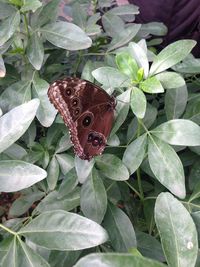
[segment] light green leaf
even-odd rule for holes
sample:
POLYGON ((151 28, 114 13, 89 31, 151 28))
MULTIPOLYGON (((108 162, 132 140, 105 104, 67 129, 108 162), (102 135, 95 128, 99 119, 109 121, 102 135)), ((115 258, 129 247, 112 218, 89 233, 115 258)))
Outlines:
POLYGON ((101 67, 93 71, 92 72, 93 77, 100 83, 104 85, 105 87, 110 88, 121 87, 125 87, 130 85, 130 80, 128 76, 122 73, 117 69, 112 67, 101 67))
POLYGON ((120 52, 122 53, 117 54, 115 60, 116 58, 116 63, 120 71, 126 75, 130 78, 134 80, 138 79, 137 78, 137 74, 138 68, 136 61, 131 56, 131 55, 125 52, 120 52))
POLYGON ((88 218, 100 224, 102 221, 106 212, 107 206, 107 196, 104 185, 96 169, 93 169, 92 173, 90 174, 88 178, 83 185, 81 189, 81 209, 84 215, 88 218))
POLYGON ((167 89, 171 89, 175 88, 182 87, 185 85, 185 81, 183 77, 179 74, 174 72, 165 71, 165 72, 160 73, 154 76, 162 83, 163 88, 167 89))
POLYGON ((0 46, 1 46, 10 39, 10 37, 14 34, 18 27, 20 23, 20 12, 18 11, 16 12, 15 12, 10 16, 8 18, 1 22, 0 27, 1 28, 0 33, 0 46))
POLYGON ((35 75, 33 81, 33 95, 38 98, 39 98, 40 102, 40 105, 37 111, 36 116, 37 118, 44 127, 50 127, 53 122, 55 118, 57 112, 53 105, 50 102, 48 98, 47 93, 49 86, 49 84, 44 80, 37 77, 37 75, 35 75))
POLYGON ((77 50, 89 48, 92 44, 92 40, 86 35, 82 29, 75 25, 75 24, 62 21, 52 23, 45 26, 41 29, 41 31, 44 35, 47 40, 56 46, 65 49, 72 51, 77 50))
POLYGON ((151 131, 151 133, 166 142, 172 145, 191 146, 199 146, 200 144, 200 127, 196 124, 193 122, 189 120, 179 119, 174 119, 176 120, 171 120, 160 125, 151 131))
POLYGON ((187 104, 188 94, 187 87, 185 86, 183 86, 175 89, 167 90, 165 96, 165 109, 167 117, 168 120, 173 119, 178 119, 183 113, 185 109, 187 104))
POLYGON ((147 101, 145 96, 143 92, 139 89, 136 87, 132 87, 131 94, 130 105, 132 110, 136 117, 140 118, 140 119, 144 118, 144 117, 146 110, 147 101))
POLYGON ((158 197, 156 201, 155 208, 155 216, 156 224, 158 228, 161 239, 162 246, 169 266, 178 267, 182 267, 195 266, 198 250, 197 232, 193 221, 189 213, 183 205, 174 197, 169 193, 161 193, 158 197))
POLYGON ((102 16, 102 21, 103 27, 105 31, 108 36, 115 37, 121 35, 121 34, 124 29, 124 23, 122 19, 114 14, 111 14, 107 13, 102 16))
POLYGON ((186 108, 186 110, 184 114, 183 118, 191 120, 199 125, 200 125, 200 96, 198 95, 197 94, 195 98, 190 100, 187 105, 186 108))
POLYGON ((149 138, 148 153, 148 157, 150 166, 152 171, 161 184, 162 184, 167 188, 174 194, 180 198, 185 198, 185 180, 183 166, 178 156, 172 147, 167 144, 156 137, 151 136, 151 138, 149 138))
POLYGON ((130 43, 129 44, 129 49, 130 53, 132 56, 136 61, 140 69, 141 67, 144 71, 144 78, 147 78, 148 76, 149 68, 149 64, 146 52, 139 44, 132 42, 130 43))
POLYGON ((31 81, 19 81, 15 83, 6 88, 0 96, 0 105, 3 111, 6 112, 17 106, 18 106, 31 100, 31 81))
POLYGON ((131 175, 133 173, 138 169, 142 162, 146 151, 147 138, 146 133, 135 140, 130 144, 127 147, 124 153, 123 158, 123 162, 129 170, 131 175))
POLYGON ((34 99, 26 103, 21 105, 13 109, 1 117, 0 118, 0 152, 4 151, 6 149, 11 145, 23 135, 30 125, 36 114, 39 105, 39 101, 38 99, 34 99))
POLYGON ((78 179, 75 169, 73 168, 72 170, 67 173, 65 178, 63 180, 59 188, 58 194, 58 198, 62 198, 63 196, 67 195, 74 190, 78 183, 78 179))
POLYGON ((117 102, 117 105, 115 109, 115 115, 116 113, 115 122, 113 128, 112 128, 110 136, 113 136, 117 131, 123 123, 125 120, 128 114, 129 108, 130 98, 130 94, 131 90, 127 90, 121 94, 116 98, 117 102))
POLYGON ((163 93, 164 91, 164 89, 161 84, 159 80, 154 76, 149 78, 148 78, 144 81, 139 83, 140 90, 141 88, 144 92, 151 93, 163 93))
POLYGON ((76 156, 75 159, 75 167, 79 182, 82 183, 84 183, 91 172, 94 165, 94 159, 90 160, 92 161, 83 160, 76 156))
POLYGON ((156 74, 165 70, 173 66, 185 58, 191 51, 196 44, 196 41, 192 40, 179 40, 169 45, 162 50, 156 57, 151 66, 150 71, 150 75, 156 74))
POLYGON ((109 46, 108 50, 107 50, 108 52, 114 50, 123 46, 131 41, 136 35, 140 29, 141 28, 141 24, 134 24, 132 23, 129 25, 121 31, 120 30, 120 34, 114 38, 113 39, 109 46))
POLYGON ((44 198, 45 193, 40 191, 33 192, 32 191, 30 195, 30 190, 29 193, 24 195, 22 195, 13 202, 9 210, 9 217, 18 217, 22 215, 30 209, 34 202, 39 201, 43 196, 44 198))
POLYGON ((126 167, 119 158, 114 155, 110 154, 104 154, 101 156, 99 156, 95 158, 95 161, 98 168, 101 173, 107 177, 113 180, 121 181, 130 179, 129 178, 129 173, 127 168, 126 167))
POLYGON ((37 32, 34 32, 31 36, 29 40, 28 41, 27 52, 27 56, 30 62, 36 70, 40 70, 43 62, 44 56, 44 49, 43 44, 39 37, 37 32))
POLYGON ((58 179, 59 175, 59 165, 57 160, 55 156, 53 156, 48 166, 47 171, 47 182, 48 186, 51 191, 54 190, 57 184, 58 179))
POLYGON ((38 8, 42 6, 42 3, 38 0, 24 0, 23 3, 24 3, 20 10, 22 12, 32 11, 35 12, 38 8))
POLYGON ((3 261, 2 266, 3 267, 8 267, 6 266, 13 267, 42 267, 40 266, 46 267, 50 267, 50 266, 47 261, 38 254, 28 246, 22 241, 20 239, 16 239, 16 237, 15 237, 10 247, 8 252, 3 261))
POLYGON ((132 255, 133 254, 113 253, 97 253, 95 254, 90 254, 80 259, 74 266, 75 267, 123 267, 152 267, 165 267, 167 266, 161 263, 144 257, 132 255))
POLYGON ((61 197, 57 191, 53 191, 51 192, 44 198, 42 200, 38 205, 34 211, 38 211, 41 213, 48 211, 59 210, 57 209, 68 211, 70 211, 80 205, 80 191, 78 188, 76 189, 67 195, 65 195, 61 197))
POLYGON ((53 249, 62 250, 76 250, 85 249, 91 247, 97 246, 107 241, 108 237, 106 232, 101 226, 94 222, 90 220, 79 215, 60 210, 55 211, 51 211, 43 213, 34 219, 19 231, 19 234, 24 236, 40 246, 53 250, 53 249))
POLYGON ((132 248, 137 247, 135 232, 131 222, 129 218, 123 211, 112 204, 110 203, 108 206, 108 208, 103 224, 105 228, 108 232, 111 242, 112 245, 115 250, 121 252, 127 252, 132 248))
POLYGON ((0 54, 0 78, 1 78, 5 77, 6 73, 6 70, 4 62, 2 57, 0 54))
POLYGON ((64 175, 68 173, 74 166, 74 158, 71 156, 67 154, 63 153, 61 154, 56 154, 56 157, 60 166, 61 170, 64 175))
POLYGON ((35 165, 26 162, 15 160, 3 160, 5 161, 0 161, 0 192, 12 192, 19 191, 25 188, 27 188, 38 182, 42 180, 47 176, 46 171, 45 171, 41 168, 35 165))

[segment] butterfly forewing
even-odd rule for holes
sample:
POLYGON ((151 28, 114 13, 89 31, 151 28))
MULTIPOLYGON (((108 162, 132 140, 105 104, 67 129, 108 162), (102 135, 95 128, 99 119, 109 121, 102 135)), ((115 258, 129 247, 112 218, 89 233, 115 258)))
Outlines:
POLYGON ((67 78, 65 79, 56 81, 49 87, 48 94, 49 98, 61 115, 65 123, 69 128, 72 143, 73 143, 75 152, 80 158, 89 160, 93 157, 102 153, 105 147, 107 139, 110 133, 114 117, 115 101, 113 97, 108 95, 104 90, 88 81, 75 78, 67 78))

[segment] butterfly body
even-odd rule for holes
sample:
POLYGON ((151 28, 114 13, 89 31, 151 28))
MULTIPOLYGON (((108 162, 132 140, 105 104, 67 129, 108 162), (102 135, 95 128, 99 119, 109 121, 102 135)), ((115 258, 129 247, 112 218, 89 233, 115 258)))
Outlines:
POLYGON ((70 77, 62 80, 57 80, 49 87, 48 94, 50 100, 61 115, 65 123, 69 128, 71 140, 74 146, 75 153, 82 159, 91 160, 91 158, 102 153, 106 145, 107 137, 109 136, 114 118, 114 111, 116 104, 114 97, 108 95, 103 89, 88 81, 77 78, 70 77))

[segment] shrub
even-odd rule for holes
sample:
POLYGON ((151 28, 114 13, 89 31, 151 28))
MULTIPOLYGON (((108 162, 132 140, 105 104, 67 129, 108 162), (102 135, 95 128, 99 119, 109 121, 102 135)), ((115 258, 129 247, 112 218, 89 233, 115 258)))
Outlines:
POLYGON ((192 40, 181 40, 171 44, 159 52, 154 46, 162 42, 161 36, 166 33, 166 28, 162 23, 134 24, 134 16, 139 12, 136 6, 128 5, 111 8, 111 1, 78 1, 69 7, 73 17, 73 23, 58 18, 59 0, 53 0, 45 5, 39 0, 26 1, 18 0, 8 0, 0 3, 0 97, 0 192, 0 213, 2 220, 0 227, 0 262, 2 266, 51 266, 55 267, 114 266, 148 266, 157 267, 161 266, 186 267, 198 266, 198 231, 200 227, 200 206, 199 202, 200 190, 199 176, 200 134, 200 114, 199 73, 200 61, 190 54, 196 43, 192 40), (89 161, 82 160, 74 155, 68 130, 48 99, 47 92, 50 83, 65 76, 76 76, 96 83, 116 97, 115 121, 104 153, 89 161))

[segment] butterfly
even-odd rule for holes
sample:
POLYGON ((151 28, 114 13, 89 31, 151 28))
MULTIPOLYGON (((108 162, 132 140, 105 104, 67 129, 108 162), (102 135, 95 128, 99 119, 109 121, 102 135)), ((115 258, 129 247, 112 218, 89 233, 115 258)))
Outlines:
POLYGON ((74 147, 75 154, 82 159, 87 160, 91 160, 94 156, 101 155, 106 145, 107 139, 110 133, 114 119, 114 112, 116 104, 115 98, 111 96, 104 90, 98 86, 86 80, 72 77, 69 77, 61 80, 57 80, 51 84, 48 90, 48 96, 51 102, 61 115, 66 125, 68 126, 71 140, 74 147))

